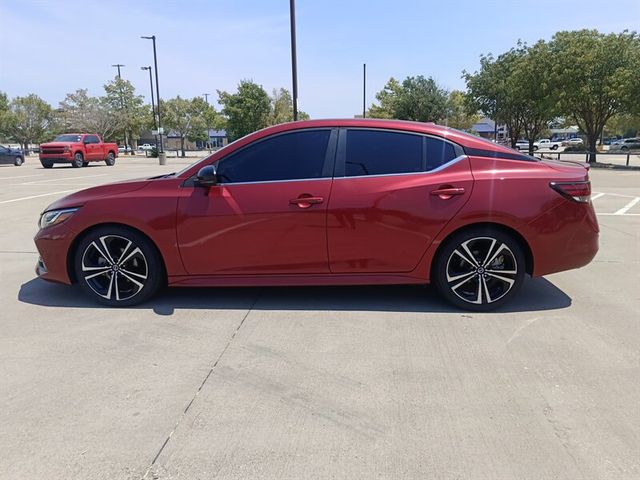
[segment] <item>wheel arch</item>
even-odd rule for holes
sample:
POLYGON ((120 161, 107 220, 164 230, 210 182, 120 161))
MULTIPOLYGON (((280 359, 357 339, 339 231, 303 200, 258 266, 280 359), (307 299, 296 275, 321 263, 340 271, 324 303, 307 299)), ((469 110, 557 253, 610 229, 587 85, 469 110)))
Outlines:
POLYGON ((75 270, 73 264, 73 258, 80 242, 89 234, 96 229, 104 227, 113 226, 130 230, 142 236, 147 239, 156 251, 161 262, 161 266, 165 283, 167 280, 167 273, 166 262, 162 252, 158 247, 157 243, 146 233, 139 229, 123 223, 113 222, 105 222, 90 226, 76 235, 67 252, 66 265, 68 277, 72 284, 76 284, 78 280, 75 274, 75 270))
POLYGON ((519 243, 523 250, 525 258, 525 272, 532 276, 534 269, 534 257, 530 246, 526 239, 516 230, 509 226, 500 223, 492 222, 478 222, 464 225, 448 233, 445 238, 442 239, 433 255, 429 273, 431 278, 433 278, 433 270, 436 264, 435 260, 438 256, 443 248, 451 237, 465 231, 478 228, 485 228, 498 230, 511 236, 519 243))

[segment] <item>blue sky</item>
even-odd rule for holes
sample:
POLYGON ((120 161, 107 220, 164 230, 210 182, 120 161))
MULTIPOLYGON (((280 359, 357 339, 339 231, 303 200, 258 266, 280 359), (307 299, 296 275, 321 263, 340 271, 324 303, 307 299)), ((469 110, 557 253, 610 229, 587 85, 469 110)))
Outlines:
MULTIPOLYGON (((151 42, 139 39, 140 35, 157 35, 161 97, 190 97, 220 90, 234 91, 239 79, 252 79, 268 90, 282 86, 290 89, 291 80, 288 0, 212 0, 154 1, 0 0, 0 89, 12 96, 36 93, 56 106, 66 93, 85 87, 93 95, 103 94, 102 85, 117 73, 111 64, 125 63, 122 73, 145 97, 149 95, 148 74, 138 67, 153 64, 151 42)), ((401 79, 409 75, 433 76, 445 89, 463 88, 462 70, 477 70, 480 53, 502 53, 520 40, 532 43, 559 30, 594 28, 604 32, 640 29, 640 0, 591 0, 483 1, 351 0, 297 0, 299 107, 314 118, 349 117, 362 111, 362 62, 368 63, 368 104, 391 76, 401 79)))

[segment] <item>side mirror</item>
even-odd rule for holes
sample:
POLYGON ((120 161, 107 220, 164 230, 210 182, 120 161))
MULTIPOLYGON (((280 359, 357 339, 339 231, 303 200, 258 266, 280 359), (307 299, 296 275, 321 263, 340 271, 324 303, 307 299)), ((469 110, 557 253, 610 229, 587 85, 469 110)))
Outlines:
POLYGON ((198 186, 207 187, 215 186, 217 183, 217 169, 215 165, 208 165, 203 167, 198 171, 196 183, 198 186))

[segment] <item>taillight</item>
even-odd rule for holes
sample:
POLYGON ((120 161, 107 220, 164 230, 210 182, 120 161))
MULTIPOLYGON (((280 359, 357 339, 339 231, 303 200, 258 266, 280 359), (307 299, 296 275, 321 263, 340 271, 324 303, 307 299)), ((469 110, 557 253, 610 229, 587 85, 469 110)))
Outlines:
POLYGON ((580 181, 578 182, 551 182, 550 187, 566 198, 581 203, 587 203, 590 201, 591 189, 590 181, 580 181))

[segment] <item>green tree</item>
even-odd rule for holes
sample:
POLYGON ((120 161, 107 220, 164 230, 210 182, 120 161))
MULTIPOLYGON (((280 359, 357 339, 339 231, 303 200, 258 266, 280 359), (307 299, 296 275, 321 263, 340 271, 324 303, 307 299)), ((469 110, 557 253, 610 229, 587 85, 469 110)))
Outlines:
POLYGON ((465 93, 459 90, 454 90, 450 92, 447 104, 446 126, 461 130, 469 130, 474 124, 480 120, 480 115, 477 114, 477 110, 471 109, 471 114, 468 106, 465 93))
POLYGON ((116 77, 111 81, 104 85, 104 89, 106 94, 101 101, 106 109, 108 108, 118 120, 118 127, 115 134, 124 139, 124 144, 130 146, 132 153, 135 148, 134 142, 139 136, 140 131, 144 128, 150 128, 152 119, 150 109, 145 103, 142 95, 137 95, 131 82, 116 77))
POLYGON ((52 125, 53 113, 51 106, 35 94, 31 94, 25 97, 16 97, 12 99, 8 106, 8 110, 5 115, 5 130, 8 137, 16 141, 27 151, 30 143, 40 143, 46 140, 50 132, 50 126, 52 125))
POLYGON ((396 118, 396 106, 397 100, 400 95, 402 89, 401 85, 395 78, 391 77, 382 90, 375 95, 375 96, 380 105, 373 104, 369 109, 367 113, 367 117, 376 118, 389 119, 396 118))
POLYGON ((434 79, 420 75, 415 77, 408 77, 400 84, 392 77, 382 90, 375 95, 380 104, 370 107, 369 116, 376 118, 391 118, 424 122, 435 122, 443 120, 446 116, 447 112, 448 92, 437 85, 434 79))
POLYGON ((188 139, 192 141, 200 140, 204 142, 208 140, 206 120, 206 113, 211 107, 207 104, 203 98, 199 97, 192 99, 185 99, 178 96, 177 97, 166 101, 162 103, 163 118, 163 122, 166 127, 179 135, 181 143, 181 153, 184 158, 185 154, 185 141, 188 139))
MULTIPOLYGON (((595 30, 561 31, 554 35, 549 46, 553 56, 553 73, 557 82, 562 88, 559 92, 558 107, 573 120, 586 135, 589 151, 595 152, 597 142, 607 122, 617 114, 631 113, 640 111, 640 38, 637 33, 627 31, 617 34, 602 34, 595 30)), ((596 162, 595 153, 590 156, 589 162, 596 162)))
POLYGON ((223 106, 222 113, 227 117, 227 134, 230 140, 235 140, 269 125, 269 117, 271 110, 271 100, 266 91, 259 85, 249 80, 242 80, 239 85, 237 93, 233 94, 218 90, 219 99, 218 102, 223 106))
POLYGON ((514 147, 523 129, 523 104, 515 88, 513 75, 515 70, 525 53, 524 49, 520 47, 512 49, 496 58, 489 54, 480 56, 480 70, 472 74, 464 70, 463 75, 467 85, 467 100, 470 108, 480 112, 484 115, 491 118, 497 123, 505 123, 512 147, 514 147))
POLYGON ((548 129, 550 123, 559 112, 557 108, 559 88, 552 73, 553 59, 548 43, 540 41, 531 47, 522 47, 523 55, 519 56, 509 83, 515 97, 520 105, 521 122, 524 133, 529 142, 529 154, 534 155, 534 143, 544 131, 548 129))
POLYGON ((118 133, 120 119, 119 112, 114 110, 106 99, 102 98, 89 96, 86 89, 79 89, 74 92, 67 94, 64 100, 60 103, 60 107, 56 114, 59 120, 60 129, 69 132, 73 131, 80 132, 98 133, 107 141, 113 140, 116 133, 118 133))
MULTIPOLYGON (((271 107, 269 117, 269 125, 275 125, 293 121, 293 104, 292 97, 289 91, 284 88, 273 89, 271 99, 271 107)), ((298 120, 309 120, 309 115, 302 111, 298 111, 298 120)))

